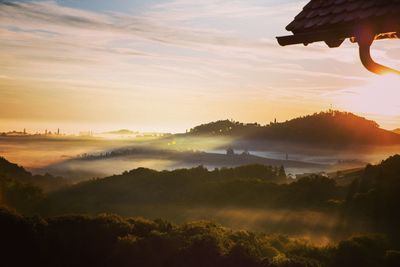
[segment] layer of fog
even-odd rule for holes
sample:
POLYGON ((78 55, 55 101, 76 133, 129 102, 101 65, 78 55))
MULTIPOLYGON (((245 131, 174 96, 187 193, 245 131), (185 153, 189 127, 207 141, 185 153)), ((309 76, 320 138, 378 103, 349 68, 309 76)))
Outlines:
POLYGON ((93 138, 71 137, 52 138, 18 137, 0 137, 0 155, 11 161, 23 166, 36 173, 43 173, 48 172, 59 175, 81 179, 107 176, 140 167, 144 167, 158 170, 195 167, 199 165, 203 165, 210 169, 222 167, 230 167, 252 163, 258 163, 270 165, 284 165, 287 173, 296 174, 319 172, 333 172, 340 170, 363 167, 368 163, 376 163, 389 156, 400 152, 400 147, 321 147, 272 142, 238 141, 231 138, 219 137, 190 137, 180 135, 176 136, 141 138, 93 138), (103 157, 92 160, 80 160, 82 155, 101 155, 122 149, 141 149, 142 152, 132 155, 117 157, 103 157), (238 156, 230 159, 223 156, 229 147, 233 148, 238 156), (252 157, 240 157, 244 151, 248 151, 252 157), (206 154, 202 152, 210 152, 206 154))
POLYGON ((203 220, 212 221, 231 228, 261 232, 272 234, 281 234, 304 239, 316 244, 325 245, 329 243, 338 241, 351 236, 363 234, 368 232, 368 228, 366 224, 353 222, 349 223, 344 222, 343 219, 339 213, 317 211, 301 210, 263 209, 235 208, 217 207, 215 208, 203 207, 190 208, 182 206, 165 206, 161 205, 141 206, 125 206, 113 207, 113 212, 127 216, 151 218, 151 219, 162 218, 177 223, 182 223, 197 220, 203 220))

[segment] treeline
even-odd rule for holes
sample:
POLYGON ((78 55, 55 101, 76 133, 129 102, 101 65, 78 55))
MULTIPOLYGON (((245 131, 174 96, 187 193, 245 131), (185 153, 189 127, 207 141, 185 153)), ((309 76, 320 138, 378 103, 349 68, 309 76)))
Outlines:
POLYGON ((41 188, 44 192, 48 192, 56 190, 61 188, 69 184, 68 180, 61 177, 57 177, 50 174, 40 175, 33 175, 22 167, 10 162, 4 158, 0 156, 0 174, 1 180, 8 179, 16 182, 17 183, 27 184, 41 188))
POLYGON ((362 236, 343 241, 336 245, 321 247, 315 247, 304 241, 277 235, 268 235, 246 231, 235 231, 210 222, 194 222, 177 225, 158 219, 153 221, 131 218, 125 218, 114 215, 82 216, 65 216, 48 218, 34 217, 24 217, 4 209, 0 209, 0 230, 2 253, 1 263, 5 266, 76 266, 106 266, 187 267, 234 267, 238 266, 249 267, 350 267, 358 266, 369 267, 394 267, 400 265, 400 251, 394 249, 393 245, 380 236, 362 236))
POLYGON ((30 214, 33 212, 37 212, 37 208, 41 203, 44 199, 45 195, 42 189, 29 183, 24 183, 19 181, 15 179, 10 178, 0 173, 0 205, 11 207, 17 210, 22 213, 26 214, 30 214))
POLYGON ((242 123, 237 121, 227 120, 220 120, 206 124, 202 124, 193 128, 188 131, 189 134, 198 135, 244 135, 258 130, 264 127, 257 123, 242 123))
MULTIPOLYGON (((288 180, 283 166, 278 167, 256 164, 230 168, 215 169, 211 171, 201 166, 189 169, 179 169, 171 171, 159 171, 143 168, 138 168, 122 174, 100 179, 95 179, 77 184, 72 186, 67 179, 50 175, 33 175, 21 167, 0 157, 0 204, 13 208, 24 214, 46 213, 83 212, 93 213, 107 210, 115 211, 124 206, 151 204, 182 204, 187 206, 196 203, 200 205, 208 205, 229 203, 234 204, 243 201, 242 193, 238 192, 239 196, 228 196, 235 191, 240 191, 242 186, 250 190, 255 187, 259 187, 259 194, 266 190, 273 190, 276 184, 286 183, 288 180)), ((257 199, 248 200, 255 205, 257 199)))
MULTIPOLYGON (((121 174, 71 185, 53 192, 44 193, 39 187, 0 174, 0 203, 24 214, 60 215, 67 213, 81 213, 96 214, 104 212, 145 215, 152 218, 172 214, 169 218, 175 218, 176 214, 189 209, 203 208, 218 209, 228 208, 261 209, 299 211, 321 211, 327 214, 341 214, 341 225, 337 225, 339 231, 346 232, 346 227, 350 226, 361 231, 369 231, 383 233, 393 242, 400 239, 400 216, 397 210, 400 205, 400 156, 396 155, 375 166, 369 164, 350 185, 340 186, 332 179, 315 175, 292 181, 287 178, 283 167, 275 167, 260 165, 252 165, 233 168, 223 168, 210 171, 203 167, 165 171, 158 171, 140 168, 121 174)), ((5 173, 26 173, 22 168, 12 165, 3 169, 5 173)))
POLYGON ((349 189, 345 204, 343 208, 347 216, 354 216, 369 223, 378 231, 388 233, 394 239, 400 239, 400 212, 398 212, 400 205, 400 155, 395 155, 383 161, 378 165, 368 165, 365 169, 363 174, 358 178, 354 180, 349 189))
MULTIPOLYGON (((32 176, 21 167, 11 163, 3 164, 0 175, 0 202, 24 214, 33 214, 58 215, 66 213, 87 213, 116 212, 122 214, 131 214, 150 206, 167 207, 171 209, 176 206, 184 209, 201 207, 208 208, 228 207, 243 208, 264 208, 298 210, 310 210, 343 213, 343 220, 364 221, 368 228, 400 237, 398 227, 400 220, 398 213, 394 212, 400 205, 400 156, 394 156, 375 166, 369 165, 359 175, 349 186, 337 185, 334 179, 313 175, 293 181, 287 178, 283 167, 276 167, 260 165, 251 165, 233 168, 223 168, 210 171, 203 167, 165 171, 159 171, 143 168, 138 168, 122 174, 100 179, 96 179, 60 188, 56 191, 46 192, 35 184, 27 182, 37 176, 32 176)), ((49 178, 55 181, 63 178, 49 178)))
POLYGON ((346 195, 346 189, 336 185, 334 180, 319 176, 311 176, 292 182, 287 178, 283 167, 279 168, 261 165, 250 165, 234 168, 217 169, 210 171, 203 167, 160 172, 144 168, 140 168, 121 174, 102 179, 98 179, 81 183, 49 194, 41 207, 41 212, 52 215, 73 212, 94 213, 106 211, 119 211, 125 213, 132 207, 153 205, 162 206, 177 206, 189 208, 202 207, 280 208, 297 209, 330 209, 337 208, 338 204, 346 195))
POLYGON ((262 126, 256 123, 245 124, 228 120, 223 120, 202 125, 195 127, 188 132, 191 135, 232 136, 253 139, 271 140, 300 143, 348 145, 367 144, 383 145, 381 144, 400 144, 400 136, 396 133, 380 129, 378 124, 375 122, 348 112, 329 110, 330 111, 317 113, 283 122, 272 122, 268 125, 262 126))
POLYGON ((46 198, 47 193, 64 187, 69 184, 68 180, 59 177, 55 177, 49 174, 43 175, 33 175, 22 167, 12 163, 1 157, 0 158, 0 205, 6 206, 15 209, 24 214, 38 213, 38 208, 46 198))

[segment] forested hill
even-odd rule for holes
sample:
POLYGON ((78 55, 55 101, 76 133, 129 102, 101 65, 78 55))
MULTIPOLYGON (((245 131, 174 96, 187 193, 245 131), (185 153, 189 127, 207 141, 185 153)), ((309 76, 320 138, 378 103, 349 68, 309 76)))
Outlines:
POLYGON ((257 204, 259 200, 255 195, 255 190, 260 194, 264 194, 264 187, 269 187, 273 192, 278 183, 287 183, 287 178, 283 167, 276 167, 255 164, 232 168, 215 169, 211 171, 201 166, 189 169, 179 169, 171 171, 159 171, 143 168, 138 168, 122 174, 84 182, 50 194, 44 206, 46 213, 59 214, 61 210, 66 213, 83 212, 101 212, 105 210, 114 212, 129 206, 139 205, 143 206, 150 205, 182 205, 189 206, 198 205, 209 206, 220 205, 228 203, 233 204, 252 201, 257 204))
POLYGON ((0 231, 2 250, 2 266, 48 266, 57 267, 66 266, 85 267, 90 266, 115 267, 136 266, 159 267, 173 266, 180 267, 186 266, 197 267, 300 267, 352 267, 356 266, 371 267, 383 266, 388 267, 399 266, 400 252, 393 249, 395 245, 388 244, 385 239, 379 236, 358 236, 348 240, 344 240, 336 245, 322 246, 315 246, 302 239, 289 238, 281 235, 269 235, 257 232, 230 229, 211 222, 193 222, 177 225, 161 219, 151 220, 128 218, 112 215, 85 216, 81 215, 67 215, 49 218, 33 217, 24 217, 4 209, 0 209, 0 231))
POLYGON ((378 231, 387 232, 392 236, 398 240, 400 239, 400 214, 397 212, 400 204, 400 155, 395 155, 383 161, 378 165, 368 165, 361 176, 353 181, 349 189, 345 205, 345 209, 348 215, 361 217, 373 225, 378 231))
POLYGON ((0 156, 0 189, 6 192, 15 192, 22 188, 27 184, 39 187, 45 192, 52 191, 56 190, 68 184, 68 180, 64 179, 60 177, 56 177, 49 174, 41 175, 33 175, 22 167, 10 162, 4 158, 0 156))
POLYGON ((201 125, 193 128, 188 133, 188 135, 230 136, 255 139, 304 143, 350 145, 348 144, 359 145, 365 144, 372 145, 377 145, 400 144, 400 135, 380 128, 378 124, 375 122, 351 113, 331 110, 330 111, 317 113, 283 122, 272 122, 265 126, 255 123, 246 124, 228 120, 223 120, 201 125))
POLYGON ((10 162, 4 158, 0 156, 0 175, 10 177, 16 178, 20 180, 25 181, 31 178, 32 175, 22 167, 10 162))

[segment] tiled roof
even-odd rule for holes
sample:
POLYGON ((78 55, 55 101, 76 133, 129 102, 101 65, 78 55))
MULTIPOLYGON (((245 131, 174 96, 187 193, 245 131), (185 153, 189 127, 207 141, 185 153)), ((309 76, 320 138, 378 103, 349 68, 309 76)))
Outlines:
POLYGON ((400 32, 400 0, 311 0, 286 28, 288 31, 292 31, 294 35, 277 37, 279 44, 284 45, 298 44, 302 43, 306 45, 315 42, 323 41, 330 47, 338 47, 347 38, 366 36, 375 36, 375 39, 384 39, 398 37, 400 32))
POLYGON ((390 73, 394 73, 400 75, 400 71, 385 66, 377 63, 372 59, 370 51, 373 40, 383 39, 400 38, 400 0, 311 0, 286 28, 288 31, 292 31, 293 35, 277 37, 278 43, 283 46, 297 44, 302 44, 306 45, 316 42, 324 42, 330 47, 338 47, 343 43, 345 39, 350 38, 352 42, 357 42, 359 46, 359 53, 362 64, 370 71, 377 74, 390 73))
MULTIPOLYGON (((400 0, 311 0, 286 28, 286 29, 295 33, 302 33, 315 32, 342 28, 355 27, 360 24, 371 23, 375 24, 377 23, 394 25, 393 21, 396 21, 397 29, 399 29, 400 13, 400 0)), ((379 25, 386 28, 387 25, 379 25)))

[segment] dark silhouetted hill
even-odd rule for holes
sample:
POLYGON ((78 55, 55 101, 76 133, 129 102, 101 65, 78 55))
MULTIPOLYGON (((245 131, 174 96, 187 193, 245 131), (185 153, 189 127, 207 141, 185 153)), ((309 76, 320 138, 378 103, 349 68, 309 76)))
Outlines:
POLYGON ((241 123, 236 121, 228 120, 220 120, 218 121, 200 125, 190 129, 189 134, 196 135, 246 135, 250 133, 255 132, 263 128, 264 127, 257 123, 241 123))
POLYGON ((353 181, 350 187, 346 201, 347 213, 350 217, 355 215, 363 218, 375 227, 379 231, 389 232, 395 238, 400 238, 400 214, 398 210, 400 206, 400 155, 395 155, 383 161, 377 165, 368 165, 360 177, 353 181))
POLYGON ((31 179, 32 175, 22 167, 8 161, 4 158, 0 156, 0 174, 1 174, 8 177, 12 177, 22 181, 26 181, 30 179, 31 179))
POLYGON ((51 191, 56 190, 68 184, 68 180, 64 179, 60 177, 55 177, 49 174, 41 175, 33 175, 22 167, 10 162, 4 158, 0 156, 0 176, 4 178, 11 179, 23 184, 30 184, 34 186, 40 187, 44 191, 51 191))
POLYGON ((189 131, 189 135, 231 136, 239 138, 261 140, 288 142, 311 144, 346 145, 383 145, 400 144, 400 135, 380 128, 378 124, 375 122, 351 113, 331 110, 326 112, 315 113, 315 114, 297 118, 284 122, 279 123, 273 122, 266 126, 262 126, 256 123, 246 124, 228 120, 219 121, 201 125, 193 128, 189 131))

